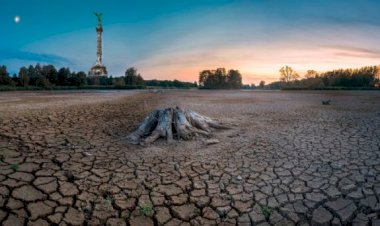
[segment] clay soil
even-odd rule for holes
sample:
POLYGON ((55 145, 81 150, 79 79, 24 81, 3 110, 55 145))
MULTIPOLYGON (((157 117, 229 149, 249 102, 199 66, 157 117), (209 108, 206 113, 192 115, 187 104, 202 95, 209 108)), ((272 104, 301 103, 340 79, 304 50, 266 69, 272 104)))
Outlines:
POLYGON ((0 222, 4 225, 241 225, 380 225, 380 92, 294 91, 209 91, 188 90, 184 91, 170 91, 155 94, 144 91, 0 92, 0 222), (178 141, 168 144, 163 139, 147 146, 130 145, 126 138, 152 109, 176 106, 191 109, 229 125, 231 129, 214 131, 212 139, 199 136, 190 141, 178 141), (322 105, 321 101, 331 99, 331 105, 322 105))

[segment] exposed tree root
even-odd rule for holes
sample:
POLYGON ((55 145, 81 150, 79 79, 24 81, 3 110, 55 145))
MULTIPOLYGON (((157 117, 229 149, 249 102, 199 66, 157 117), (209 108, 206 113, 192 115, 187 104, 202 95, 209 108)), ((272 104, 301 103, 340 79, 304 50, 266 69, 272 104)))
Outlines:
POLYGON ((200 135, 208 137, 211 135, 212 129, 227 129, 229 128, 216 121, 208 117, 199 114, 191 110, 184 110, 178 107, 174 108, 169 108, 156 110, 150 113, 139 126, 135 131, 131 133, 128 137, 129 142, 133 144, 146 144, 154 142, 159 138, 165 138, 169 144, 175 139, 180 140, 178 139, 188 140, 196 136, 200 135))

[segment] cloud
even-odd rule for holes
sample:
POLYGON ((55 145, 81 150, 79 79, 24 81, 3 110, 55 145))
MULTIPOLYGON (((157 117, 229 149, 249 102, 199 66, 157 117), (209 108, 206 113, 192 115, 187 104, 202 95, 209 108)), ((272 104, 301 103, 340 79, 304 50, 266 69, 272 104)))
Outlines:
POLYGON ((324 45, 326 46, 321 46, 321 47, 329 49, 334 50, 336 55, 339 56, 354 57, 371 58, 375 58, 380 59, 380 51, 376 50, 372 50, 367 48, 360 47, 356 47, 339 45, 324 45))
POLYGON ((7 60, 31 61, 58 65, 72 65, 73 63, 67 58, 52 54, 44 54, 26 51, 17 50, 13 50, 3 49, 4 50, 0 50, 0 59, 7 60))

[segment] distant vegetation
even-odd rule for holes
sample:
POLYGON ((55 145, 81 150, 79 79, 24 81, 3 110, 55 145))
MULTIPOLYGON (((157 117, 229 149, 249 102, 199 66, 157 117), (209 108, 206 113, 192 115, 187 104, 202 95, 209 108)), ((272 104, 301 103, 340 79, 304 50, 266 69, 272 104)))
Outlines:
MULTIPOLYGON (((65 67, 57 69, 52 65, 42 65, 38 64, 34 66, 22 67, 17 74, 10 75, 7 70, 6 66, 0 66, 0 90, 31 90, 92 89, 130 89, 159 88, 183 88, 185 89, 198 87, 198 83, 184 82, 176 80, 171 81, 167 80, 144 80, 134 67, 126 69, 124 76, 117 77, 109 76, 88 76, 84 71, 76 72, 70 71, 70 69, 65 67)), ((284 66, 279 71, 280 74, 279 81, 266 84, 262 80, 257 86, 253 84, 247 85, 242 85, 242 76, 238 70, 231 69, 227 72, 225 68, 219 68, 215 70, 204 70, 199 73, 199 88, 206 89, 313 89, 380 89, 380 66, 369 66, 356 69, 340 69, 319 73, 314 70, 308 70, 301 80, 300 75, 292 68, 288 66, 284 66)))
POLYGON ((242 76, 238 70, 234 70, 232 69, 227 72, 226 72, 225 68, 219 68, 215 70, 205 70, 199 73, 199 85, 201 88, 210 89, 240 89, 242 86, 242 76))
POLYGON ((151 80, 145 81, 139 73, 137 73, 137 69, 133 67, 127 69, 124 76, 117 77, 109 76, 93 76, 89 77, 84 71, 77 72, 73 72, 68 68, 63 67, 57 70, 53 65, 42 65, 38 64, 34 66, 24 67, 20 68, 19 73, 11 76, 8 72, 6 66, 0 66, 0 90, 40 90, 47 89, 52 90, 57 89, 112 89, 141 89, 149 87, 170 88, 188 88, 197 87, 197 83, 182 82, 177 80, 171 81, 166 80, 162 81, 158 80, 151 80))
POLYGON ((370 66, 364 67, 357 69, 341 69, 319 73, 313 70, 308 70, 303 79, 297 79, 300 77, 290 66, 285 66, 280 69, 280 81, 271 83, 265 87, 271 89, 370 89, 379 87, 380 77, 380 66, 370 66))
POLYGON ((169 80, 145 80, 145 85, 148 87, 153 87, 172 88, 194 88, 198 87, 197 83, 195 81, 194 83, 188 82, 183 82, 176 80, 171 81, 169 80))

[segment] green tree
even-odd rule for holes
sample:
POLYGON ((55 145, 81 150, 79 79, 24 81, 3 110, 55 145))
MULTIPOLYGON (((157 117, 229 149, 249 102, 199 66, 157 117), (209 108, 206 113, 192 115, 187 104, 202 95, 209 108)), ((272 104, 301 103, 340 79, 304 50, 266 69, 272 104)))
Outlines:
POLYGON ((51 83, 45 78, 46 77, 41 76, 37 77, 37 78, 35 82, 35 85, 41 87, 47 87, 51 86, 51 83))
POLYGON ((48 80, 50 84, 58 85, 58 73, 56 69, 53 65, 44 65, 41 70, 42 72, 42 76, 48 80))
POLYGON ((117 77, 119 78, 114 78, 113 81, 113 85, 117 87, 124 87, 125 85, 125 81, 124 77, 117 77))
POLYGON ((100 77, 98 76, 90 76, 88 77, 87 78, 87 84, 89 85, 93 85, 95 86, 100 85, 100 77))
POLYGON ((111 77, 103 76, 99 76, 99 84, 102 86, 107 86, 112 85, 112 75, 111 77))
POLYGON ((70 87, 71 86, 85 86, 87 84, 86 73, 85 73, 81 71, 77 73, 73 71, 68 79, 70 87))
POLYGON ((28 70, 26 67, 21 67, 19 71, 18 78, 19 76, 19 85, 25 87, 29 85, 29 81, 28 70))
POLYGON ((30 85, 34 86, 37 78, 37 74, 35 70, 35 67, 33 65, 29 65, 27 72, 27 76, 29 79, 29 85, 30 85))
POLYGON ((80 86, 85 86, 87 84, 87 80, 86 78, 87 76, 85 72, 81 71, 77 73, 77 85, 80 86))
POLYGON ((11 85, 12 83, 11 76, 10 78, 9 74, 7 70, 7 67, 4 65, 3 64, 0 68, 0 85, 11 85))
POLYGON ((292 68, 288 66, 285 66, 280 69, 280 80, 287 83, 291 81, 295 80, 299 78, 299 74, 292 69, 292 68))
POLYGON ((66 86, 70 85, 70 84, 69 80, 68 80, 71 75, 70 69, 69 68, 65 68, 63 67, 59 69, 57 75, 57 84, 61 86, 66 86))

